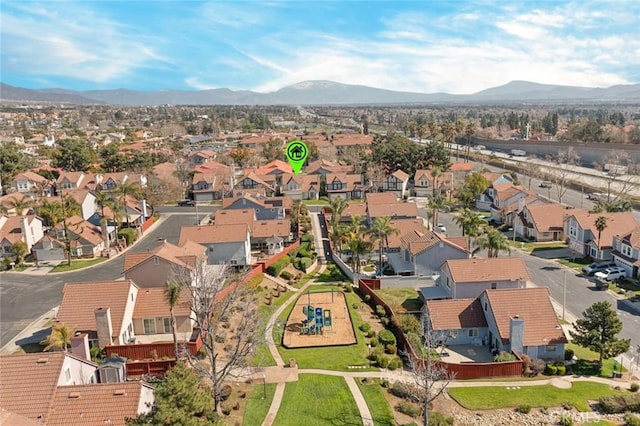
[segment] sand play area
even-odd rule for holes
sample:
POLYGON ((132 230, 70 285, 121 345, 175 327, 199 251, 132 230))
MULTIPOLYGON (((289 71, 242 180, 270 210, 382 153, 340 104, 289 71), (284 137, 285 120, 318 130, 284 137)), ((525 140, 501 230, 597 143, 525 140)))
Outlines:
POLYGON ((304 293, 300 296, 287 321, 283 338, 283 346, 290 348, 312 347, 355 344, 357 341, 347 306, 345 295, 340 291, 317 292, 304 293), (302 334, 303 322, 307 318, 302 309, 309 304, 316 308, 320 308, 331 311, 331 326, 324 326, 321 333, 302 334))

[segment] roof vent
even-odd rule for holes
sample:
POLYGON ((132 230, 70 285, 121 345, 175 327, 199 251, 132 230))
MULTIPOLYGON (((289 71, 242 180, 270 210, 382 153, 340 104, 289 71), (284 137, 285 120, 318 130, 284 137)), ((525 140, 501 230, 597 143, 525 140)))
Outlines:
POLYGON ((37 363, 40 364, 44 364, 48 362, 48 358, 46 357, 40 357, 42 358, 38 358, 37 363))
POLYGON ((80 398, 80 393, 78 392, 71 392, 68 394, 68 398, 71 398, 76 399, 80 398))
POLYGON ((126 393, 125 389, 115 389, 113 393, 114 396, 121 396, 126 395, 126 393))

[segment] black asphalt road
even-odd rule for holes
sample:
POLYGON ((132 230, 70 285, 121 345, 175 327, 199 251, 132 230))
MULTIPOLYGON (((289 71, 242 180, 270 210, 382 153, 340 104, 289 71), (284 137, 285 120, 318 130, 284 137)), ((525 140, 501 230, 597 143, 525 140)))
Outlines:
MULTIPOLYGON (((23 273, 12 273, 6 272, 0 273, 0 347, 11 341, 14 337, 35 320, 51 309, 60 304, 62 297, 62 289, 65 282, 77 282, 107 280, 121 278, 124 261, 123 255, 111 260, 86 270, 40 276, 27 275, 23 273)), ((177 243, 181 226, 195 224, 195 211, 194 214, 185 214, 169 216, 131 248, 130 252, 142 252, 157 245, 160 239, 165 239, 173 244, 177 243)))

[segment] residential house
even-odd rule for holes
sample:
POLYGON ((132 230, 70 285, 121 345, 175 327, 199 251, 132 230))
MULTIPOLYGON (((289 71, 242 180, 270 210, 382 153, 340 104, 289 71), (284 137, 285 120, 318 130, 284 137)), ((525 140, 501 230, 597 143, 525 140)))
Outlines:
POLYGON ((396 171, 388 175, 385 179, 383 183, 383 190, 385 191, 394 193, 398 197, 404 199, 408 194, 407 188, 409 179, 409 175, 401 170, 396 170, 396 171))
MULTIPOLYGON (((528 190, 520 185, 514 185, 510 182, 496 184, 486 190, 483 196, 487 199, 491 201, 487 209, 491 212, 491 219, 496 223, 506 223, 511 226, 513 223, 509 223, 517 213, 521 211, 525 203, 532 204, 530 203, 540 204, 546 202, 537 195, 534 191, 528 190), (526 200, 523 202, 519 200, 526 200)), ((480 209, 477 201, 476 206, 480 209)))
POLYGON ((613 238, 616 235, 624 235, 639 226, 638 222, 634 218, 631 212, 597 213, 591 213, 582 209, 574 209, 568 212, 564 220, 564 231, 568 239, 569 248, 579 256, 585 256, 595 260, 612 260, 613 238), (606 218, 606 226, 601 233, 596 229, 596 220, 600 217, 606 218))
POLYGON ((567 340, 551 302, 549 289, 542 287, 530 288, 486 289, 478 297, 447 300, 427 300, 423 309, 423 315, 429 320, 431 328, 445 346, 451 347, 456 345, 469 344, 476 346, 486 346, 494 352, 516 352, 519 356, 526 355, 532 359, 561 360, 564 356, 564 348, 567 340))
POLYGON ((305 200, 318 199, 320 186, 319 183, 319 179, 317 175, 309 175, 301 173, 299 174, 283 174, 282 179, 281 194, 294 200, 305 200))
POLYGON ((11 187, 15 188, 17 192, 32 194, 36 197, 49 197, 55 194, 52 182, 40 175, 31 171, 26 171, 16 175, 11 183, 11 187))
POLYGON ((15 192, 0 197, 0 206, 5 210, 6 214, 10 215, 21 216, 29 213, 32 203, 33 205, 34 198, 26 193, 15 192), (26 207, 21 211, 17 211, 17 209, 21 204, 26 207))
POLYGON ((268 247, 269 245, 267 240, 275 238, 279 243, 278 248, 284 248, 284 243, 290 243, 293 237, 291 229, 291 223, 289 219, 261 220, 257 220, 255 211, 250 208, 245 210, 219 210, 214 213, 213 220, 216 225, 244 224, 249 227, 251 246, 254 249, 263 249, 268 247))
POLYGON ((438 175, 434 183, 434 178, 430 170, 416 170, 414 177, 414 192, 416 197, 432 197, 434 193, 441 195, 453 189, 453 172, 444 172, 438 175))
POLYGON ((197 150, 199 151, 191 152, 188 156, 188 162, 190 167, 192 168, 215 160, 217 156, 217 152, 210 150, 197 150))
POLYGON ((56 181, 56 187, 58 191, 62 190, 73 189, 82 189, 86 185, 93 180, 93 177, 82 172, 70 172, 62 171, 56 181))
POLYGON ((368 224, 371 224, 376 217, 388 217, 393 220, 402 219, 416 219, 419 215, 417 205, 414 203, 397 202, 390 204, 373 204, 367 203, 366 219, 368 224))
POLYGON ((432 231, 413 231, 406 234, 401 237, 401 251, 395 256, 389 255, 389 259, 397 275, 434 275, 438 274, 443 263, 448 260, 455 259, 468 259, 470 254, 467 248, 459 246, 446 239, 442 235, 432 231))
POLYGON ((376 204, 395 204, 399 201, 397 197, 393 192, 386 192, 376 193, 370 192, 365 194, 365 201, 368 206, 376 204))
POLYGON ((117 280, 113 281, 100 281, 77 283, 65 283, 63 290, 63 296, 55 321, 65 324, 78 332, 87 334, 89 346, 103 348, 108 345, 125 345, 135 336, 132 318, 139 288, 132 280, 117 280))
MULTIPOLYGON (((35 353, 8 355, 0 355, 0 404, 3 410, 28 419, 36 421, 40 424, 51 424, 50 420, 53 414, 55 394, 59 391, 63 394, 69 386, 96 383, 97 379, 96 373, 97 365, 90 361, 75 356, 68 352, 47 352, 45 353, 35 353)), ((31 423, 15 422, 6 425, 26 425, 31 423)))
POLYGON ((280 175, 293 173, 292 166, 287 162, 280 160, 276 159, 264 165, 252 170, 252 172, 259 176, 270 175, 278 176, 280 175))
POLYGON ((188 240, 201 244, 207 248, 207 263, 210 265, 219 265, 228 264, 233 266, 244 267, 252 264, 251 250, 250 229, 246 224, 237 224, 215 225, 195 226, 182 226, 179 239, 179 245, 184 244, 188 240))
POLYGON ((373 142, 373 135, 367 134, 369 135, 354 133, 338 133, 330 135, 330 142, 335 147, 337 155, 344 155, 350 150, 358 152, 366 152, 373 142))
POLYGON ((249 195, 244 195, 239 197, 224 199, 221 207, 226 210, 240 210, 253 209, 256 213, 256 220, 266 220, 285 219, 287 212, 291 211, 293 201, 287 197, 261 197, 249 195))
POLYGON ((69 196, 75 200, 79 204, 82 218, 87 220, 93 216, 97 212, 98 208, 96 201, 96 196, 94 192, 90 190, 86 189, 74 189, 72 190, 68 190, 64 192, 64 197, 69 196))
POLYGON ((138 381, 136 382, 114 383, 104 383, 89 385, 79 385, 58 387, 53 398, 51 411, 46 424, 50 426, 68 426, 72 425, 93 426, 102 426, 106 425, 119 426, 125 426, 127 418, 134 418, 141 414, 148 413, 152 408, 154 400, 154 387, 144 382, 138 381))
POLYGON ((105 247, 104 240, 100 228, 85 220, 79 216, 71 216, 64 221, 58 224, 51 230, 52 236, 60 241, 65 241, 65 233, 68 233, 67 237, 69 238, 71 246, 71 257, 93 257, 100 256, 105 247))
POLYGON ((359 199, 363 197, 364 191, 361 175, 333 174, 327 174, 325 177, 325 189, 330 199, 338 197, 348 200, 353 199, 359 199))
POLYGON ((365 203, 348 203, 345 207, 341 213, 339 222, 344 223, 351 223, 353 217, 358 216, 364 219, 366 218, 367 207, 365 203))
POLYGON ((264 190, 267 196, 273 196, 275 191, 275 176, 272 183, 267 182, 263 177, 262 177, 252 173, 241 178, 240 178, 233 188, 235 190, 252 190, 259 189, 264 190))
POLYGON ((233 179, 231 174, 226 172, 219 171, 217 172, 204 174, 202 173, 195 173, 192 179, 192 191, 195 202, 204 202, 221 199, 229 196, 233 187, 233 179))
POLYGON ((353 166, 347 165, 341 165, 335 162, 332 162, 325 159, 319 159, 308 163, 308 164, 305 168, 305 172, 309 175, 313 175, 320 174, 324 175, 331 174, 353 174, 354 169, 353 166))
POLYGON ((120 186, 124 184, 129 184, 134 185, 140 188, 145 188, 147 185, 147 178, 144 174, 129 172, 115 172, 111 173, 99 174, 95 176, 96 186, 96 190, 103 191, 115 191, 120 186))
MULTIPOLYGON (((135 337, 131 337, 129 343, 136 342, 145 342, 149 343, 161 341, 171 341, 173 336, 172 331, 170 309, 166 299, 164 287, 150 287, 148 288, 140 288, 137 293, 135 306, 132 314, 133 328, 135 337)), ((177 302, 173 308, 173 313, 176 323, 175 329, 178 342, 189 341, 193 332, 195 322, 192 315, 191 306, 191 293, 188 288, 183 287, 177 302)))
POLYGON ((13 245, 19 242, 24 242, 27 247, 27 254, 31 252, 32 247, 44 236, 43 225, 42 221, 39 217, 34 215, 22 216, 12 216, 8 217, 0 214, 0 258, 8 257, 12 258, 15 256, 11 250, 13 245))
POLYGON ((141 288, 157 287, 164 288, 167 282, 176 279, 184 279, 190 275, 199 262, 205 262, 207 247, 187 240, 180 247, 165 241, 148 251, 140 253, 127 253, 124 258, 123 272, 125 279, 134 281, 141 288))
POLYGON ((502 289, 525 288, 531 277, 523 260, 515 257, 506 257, 504 258, 489 258, 485 259, 479 258, 451 259, 447 260, 442 264, 439 285, 446 290, 450 298, 456 299, 465 298, 476 298, 486 289, 502 289))
POLYGON ((402 237, 412 232, 426 232, 425 221, 423 218, 416 217, 414 218, 390 220, 390 226, 398 230, 398 232, 391 234, 388 238, 387 253, 398 253, 401 251, 402 241, 402 237))
POLYGON ((507 183, 513 184, 513 179, 509 176, 502 173, 486 172, 481 174, 489 182, 490 186, 486 191, 478 196, 475 203, 476 205, 476 209, 483 211, 491 211, 494 197, 494 187, 507 183))
POLYGON ((527 238, 537 242, 556 241, 565 241, 564 226, 564 219, 567 211, 563 205, 556 203, 549 203, 547 204, 533 204, 525 205, 522 211, 515 219, 514 227, 517 233, 527 238))
POLYGON ((519 218, 525 207, 530 206, 546 205, 553 204, 548 200, 543 198, 533 191, 527 191, 527 195, 516 199, 512 204, 508 204, 501 209, 498 214, 501 215, 503 223, 510 226, 515 229, 516 233, 523 236, 524 228, 521 224, 519 218))
POLYGON ((32 252, 37 262, 62 261, 66 259, 65 248, 64 242, 57 239, 49 234, 45 234, 38 242, 32 246, 32 252))
POLYGON ((619 234, 613 235, 612 252, 612 258, 615 263, 626 270, 628 277, 635 278, 639 278, 640 254, 640 226, 633 228, 633 230, 619 234))

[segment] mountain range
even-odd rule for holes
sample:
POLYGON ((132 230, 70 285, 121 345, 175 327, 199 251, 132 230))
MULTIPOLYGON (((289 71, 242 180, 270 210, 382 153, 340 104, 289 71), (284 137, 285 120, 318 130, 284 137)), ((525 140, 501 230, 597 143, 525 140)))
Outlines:
POLYGON ((640 84, 617 85, 606 88, 597 88, 543 84, 525 81, 513 81, 501 86, 490 88, 470 95, 459 95, 444 93, 424 93, 395 91, 359 85, 352 85, 320 80, 315 80, 294 84, 269 93, 262 93, 245 90, 233 90, 224 88, 196 91, 175 90, 137 91, 125 89, 107 90, 76 91, 56 88, 52 89, 27 89, 0 83, 0 102, 56 103, 85 105, 102 104, 139 106, 158 105, 328 105, 421 104, 473 104, 560 103, 578 102, 589 103, 614 102, 627 103, 640 103, 640 84))

